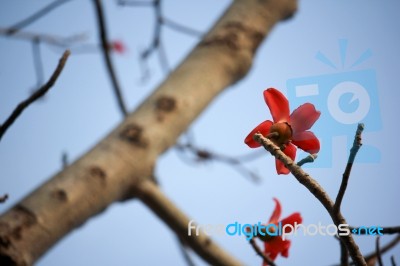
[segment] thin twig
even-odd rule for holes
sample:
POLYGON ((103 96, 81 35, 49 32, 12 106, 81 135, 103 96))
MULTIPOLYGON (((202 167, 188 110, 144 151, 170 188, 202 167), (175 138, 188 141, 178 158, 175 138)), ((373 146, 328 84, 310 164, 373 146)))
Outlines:
POLYGON ((6 202, 6 201, 8 198, 9 197, 8 194, 4 194, 4 195, 0 197, 0 203, 2 203, 6 202))
MULTIPOLYGON (((382 255, 387 252, 391 249, 395 247, 399 242, 400 244, 400 234, 398 234, 393 240, 387 243, 387 244, 380 248, 381 255, 382 255)), ((374 252, 368 254, 364 256, 366 262, 369 264, 369 262, 376 260, 377 254, 376 256, 376 251, 372 251, 374 252)), ((353 262, 351 262, 350 265, 357 265, 353 262)), ((333 266, 338 266, 338 264, 337 264, 333 266)))
POLYGON ((276 264, 263 252, 262 251, 256 243, 254 238, 251 238, 249 242, 252 247, 255 251, 264 261, 267 265, 276 266, 276 264))
POLYGON ((93 0, 95 6, 97 18, 99 34, 100 41, 102 45, 102 52, 106 65, 113 87, 114 93, 120 110, 124 117, 128 114, 128 112, 125 104, 123 98, 120 86, 117 79, 116 73, 113 66, 109 52, 109 46, 105 22, 105 18, 102 5, 101 0, 93 0))
POLYGON ((129 1, 123 0, 119 0, 118 3, 119 5, 124 6, 132 6, 136 7, 151 6, 153 5, 153 1, 135 1, 133 0, 129 1))
POLYGON ((164 45, 161 43, 159 43, 158 46, 158 53, 160 64, 165 74, 168 74, 171 70, 170 71, 170 66, 167 58, 167 54, 165 50, 164 45))
POLYGON ((337 235, 335 235, 335 240, 336 238, 339 242, 340 246, 340 266, 348 266, 349 264, 349 256, 348 251, 345 245, 337 235))
MULTIPOLYGON (((270 139, 266 138, 260 133, 256 133, 253 138, 258 142, 268 151, 285 165, 299 182, 309 190, 320 202, 325 208, 327 210, 336 226, 340 224, 348 224, 343 216, 340 211, 338 212, 334 212, 334 204, 333 202, 325 190, 321 187, 319 183, 315 180, 307 173, 303 169, 293 162, 291 158, 284 154, 282 150, 271 141, 270 139)), ((351 234, 344 236, 340 236, 341 239, 346 246, 352 259, 359 265, 367 265, 360 251, 351 234)))
POLYGON ((67 152, 63 152, 61 158, 62 165, 62 169, 65 169, 69 164, 68 160, 68 156, 67 152))
POLYGON ((25 27, 44 16, 49 13, 56 8, 67 2, 71 1, 69 0, 61 0, 57 1, 54 1, 49 4, 28 17, 20 21, 9 27, 7 34, 11 35, 16 33, 17 32, 21 29, 25 27))
POLYGON ((10 127, 19 116, 28 106, 41 97, 46 94, 55 83, 61 73, 70 54, 70 50, 66 50, 60 59, 58 64, 54 72, 50 78, 47 83, 37 90, 27 99, 18 104, 18 105, 11 114, 1 126, 0 124, 0 140, 9 127, 10 127))
POLYGON ((7 28, 0 28, 0 35, 2 35, 6 37, 9 37, 21 39, 26 41, 30 41, 39 40, 40 42, 49 44, 54 46, 58 46, 64 48, 69 47, 73 44, 75 43, 84 41, 87 37, 87 34, 83 33, 81 33, 73 35, 67 37, 63 37, 54 35, 40 33, 25 31, 19 31, 12 35, 8 35, 7 33, 9 29, 7 28))
POLYGON ((309 154, 309 155, 296 163, 298 164, 296 165, 301 166, 307 163, 311 163, 315 161, 318 156, 317 154, 309 154))
POLYGON ((162 21, 164 25, 176 31, 180 32, 184 34, 190 35, 196 37, 202 37, 203 33, 199 31, 188 27, 171 20, 172 19, 170 19, 163 17, 163 19, 162 21))
POLYGON ((178 243, 177 243, 180 249, 182 256, 183 257, 185 261, 187 266, 195 266, 195 264, 191 257, 190 256, 186 243, 178 236, 176 236, 177 240, 178 243))
POLYGON ((391 257, 390 256, 392 266, 396 266, 396 262, 393 254, 391 257))
POLYGON ((188 228, 191 220, 166 196, 154 182, 148 180, 144 180, 136 185, 136 196, 145 204, 164 222, 180 237, 182 237, 185 243, 189 246, 205 260, 211 265, 243 265, 231 255, 222 250, 212 239, 200 230, 193 228, 188 228), (200 233, 197 235, 196 230, 200 233), (190 229, 190 236, 188 232, 190 229))
POLYGON ((161 4, 160 0, 155 0, 152 2, 153 8, 154 6, 155 22, 154 26, 153 37, 151 43, 147 49, 142 52, 141 57, 145 61, 155 50, 159 48, 159 45, 161 41, 162 19, 163 21, 162 15, 161 4))
POLYGON ((37 39, 32 42, 32 50, 34 66, 35 71, 36 75, 37 85, 35 86, 39 87, 43 84, 44 80, 44 71, 42 58, 41 53, 40 45, 40 41, 41 40, 37 39))
POLYGON ((177 143, 176 146, 177 150, 182 152, 187 151, 191 153, 195 156, 196 162, 203 161, 209 161, 213 160, 225 163, 231 166, 241 174, 246 177, 249 177, 251 181, 255 182, 259 182, 261 179, 259 175, 252 171, 248 169, 243 165, 242 161, 234 157, 216 153, 216 152, 198 148, 198 147, 189 142, 184 144, 182 143, 177 143))
MULTIPOLYGON (((195 266, 195 264, 190 255, 189 252, 190 247, 187 244, 183 238, 178 235, 175 235, 177 241, 176 241, 180 251, 181 251, 182 256, 184 259, 186 263, 186 265, 191 266, 195 266)), ((149 179, 150 180, 159 187, 161 186, 161 185, 158 178, 154 175, 151 175, 149 179)))
MULTIPOLYGON (((400 234, 398 234, 393 240, 389 242, 385 245, 382 247, 380 247, 380 251, 381 255, 382 255, 388 251, 393 248, 399 243, 400 243, 400 234)), ((373 260, 377 258, 377 254, 375 250, 374 252, 373 252, 369 254, 364 256, 367 262, 373 260)))
POLYGON ((340 209, 341 205, 347 186, 349 180, 352 167, 353 164, 356 156, 362 144, 361 141, 362 140, 361 135, 364 129, 364 124, 360 123, 357 128, 357 129, 353 143, 345 170, 343 175, 341 184, 335 201, 334 210, 336 212, 340 212, 340 209))
POLYGON ((378 265, 381 266, 383 266, 382 257, 381 258, 380 242, 380 238, 378 235, 376 238, 376 256, 378 261, 378 265))

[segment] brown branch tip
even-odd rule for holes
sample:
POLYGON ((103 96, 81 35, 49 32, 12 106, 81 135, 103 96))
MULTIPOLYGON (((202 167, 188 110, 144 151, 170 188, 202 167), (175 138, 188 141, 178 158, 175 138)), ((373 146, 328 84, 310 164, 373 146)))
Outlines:
POLYGON ((0 125, 0 141, 4 134, 8 129, 15 121, 28 106, 43 96, 52 88, 62 71, 70 54, 70 50, 66 50, 63 54, 59 61, 58 65, 50 78, 46 84, 45 84, 37 90, 25 100, 19 103, 10 116, 6 119, 4 123, 0 125))

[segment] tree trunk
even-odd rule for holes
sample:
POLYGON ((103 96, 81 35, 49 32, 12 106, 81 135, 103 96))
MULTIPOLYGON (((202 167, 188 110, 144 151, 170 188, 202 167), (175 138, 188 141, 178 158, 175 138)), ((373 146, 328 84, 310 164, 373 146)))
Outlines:
MULTIPOLYGON (((0 217, 0 265, 31 265, 62 237, 108 207, 113 202, 130 199, 138 193, 145 204, 151 204, 155 202, 143 195, 143 186, 152 174, 157 157, 175 143, 177 138, 188 128, 193 121, 222 90, 242 78, 249 70, 256 50, 266 35, 277 22, 291 16, 296 10, 296 0, 235 0, 212 29, 180 65, 135 111, 128 115, 122 123, 81 158, 53 177, 0 217)), ((190 246, 211 264, 240 264, 230 256, 205 256, 193 241, 186 241, 190 246)), ((173 216, 163 220, 175 231, 173 216)), ((160 211, 160 218, 167 217, 168 208, 160 211)), ((214 247, 214 251, 226 254, 222 249, 214 247)))

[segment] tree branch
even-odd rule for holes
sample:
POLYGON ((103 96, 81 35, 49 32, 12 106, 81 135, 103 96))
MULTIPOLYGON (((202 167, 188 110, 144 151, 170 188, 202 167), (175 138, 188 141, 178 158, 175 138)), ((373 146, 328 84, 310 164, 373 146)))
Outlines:
POLYGON ((199 31, 188 27, 178 23, 168 18, 163 17, 163 19, 162 21, 164 25, 176 31, 180 32, 184 34, 190 35, 196 37, 201 37, 203 33, 199 31))
POLYGON ((350 153, 346 167, 346 168, 343 175, 342 180, 339 191, 338 192, 334 206, 334 211, 336 212, 340 212, 340 208, 345 192, 347 188, 348 181, 350 177, 352 166, 354 162, 356 156, 359 150, 362 145, 361 140, 362 140, 361 135, 364 129, 364 124, 358 124, 358 125, 354 140, 353 145, 350 151, 350 153))
MULTIPOLYGON (((400 234, 398 234, 393 240, 387 243, 387 244, 380 248, 380 255, 382 255, 387 252, 391 249, 395 247, 399 242, 400 244, 400 234)), ((378 255, 375 250, 374 252, 373 252, 369 254, 365 255, 365 259, 367 262, 373 260, 375 260, 377 257, 378 255)), ((354 265, 357 265, 353 263, 351 263, 354 265)))
POLYGON ((382 257, 381 258, 380 242, 380 238, 378 235, 376 238, 376 255, 378 263, 379 266, 383 266, 382 257))
MULTIPOLYGON (((285 165, 299 182, 309 190, 320 202, 325 208, 327 210, 336 226, 340 224, 348 224, 340 212, 334 212, 334 204, 325 190, 320 186, 318 182, 314 179, 300 167, 292 161, 290 157, 286 156, 281 149, 277 146, 270 140, 259 133, 254 134, 254 139, 258 142, 268 151, 285 165)), ((351 234, 347 236, 340 236, 340 238, 346 246, 352 259, 359 265, 367 265, 360 251, 351 234)))
POLYGON ((345 244, 343 243, 339 237, 335 235, 335 240, 336 238, 339 242, 340 246, 340 266, 348 266, 349 264, 349 254, 345 244))
POLYGON ((18 22, 13 25, 7 30, 7 34, 10 35, 14 34, 20 30, 21 29, 25 27, 44 16, 49 13, 56 8, 67 2, 71 1, 69 0, 58 0, 60 1, 56 1, 52 2, 36 12, 28 17, 18 22))
POLYGON ((212 160, 224 163, 230 166, 239 173, 244 176, 248 178, 255 183, 260 182, 261 179, 259 175, 249 169, 246 168, 240 160, 235 157, 216 153, 216 152, 198 148, 189 142, 185 143, 180 143, 178 142, 175 147, 181 152, 188 151, 194 155, 197 162, 203 161, 212 160))
POLYGON ((122 6, 133 6, 135 7, 152 6, 154 1, 153 0, 149 1, 143 1, 137 0, 139 1, 131 0, 133 1, 122 0, 118 0, 118 4, 122 6))
POLYGON ((22 39, 22 40, 31 41, 38 41, 52 45, 57 46, 64 48, 68 47, 73 44, 85 40, 86 36, 86 34, 82 33, 65 37, 58 36, 47 34, 33 32, 25 31, 19 31, 11 35, 8 35, 8 28, 1 28, 0 26, 0 35, 2 35, 6 37, 22 39))
POLYGON ((185 261, 187 266, 195 266, 195 264, 190 255, 188 251, 188 248, 186 243, 178 236, 176 237, 177 241, 177 245, 178 245, 181 252, 182 256, 183 257, 185 261))
POLYGON ((44 70, 42 58, 40 45, 40 41, 39 40, 35 40, 33 41, 32 42, 32 50, 33 58, 35 73, 36 73, 37 87, 38 87, 42 86, 44 79, 44 70))
POLYGON ((0 203, 2 203, 6 202, 6 201, 8 198, 9 197, 8 194, 4 194, 4 195, 0 197, 0 203))
POLYGON ((276 266, 276 265, 273 260, 272 260, 265 254, 264 254, 255 241, 254 237, 253 239, 252 237, 249 242, 253 249, 255 250, 256 254, 260 256, 266 264, 272 266, 276 266))
POLYGON ((209 237, 203 233, 196 234, 196 228, 191 228, 191 236, 188 235, 188 226, 190 219, 171 202, 152 181, 144 180, 136 187, 135 195, 143 202, 167 224, 178 236, 205 260, 212 265, 241 265, 241 263, 228 254, 223 250, 209 237))
POLYGON ((396 264, 394 256, 392 254, 391 259, 391 264, 392 266, 396 266, 396 264))
POLYGON ((112 63, 110 54, 109 53, 109 42, 108 40, 105 19, 102 5, 101 0, 92 0, 95 6, 97 18, 99 34, 100 41, 102 46, 102 52, 106 65, 108 73, 112 83, 114 93, 117 100, 118 106, 124 118, 128 113, 125 103, 123 99, 121 88, 118 81, 114 67, 112 63))
POLYGON ((113 202, 122 201, 132 198, 136 187, 145 179, 151 176, 158 156, 175 144, 177 139, 190 125, 219 93, 245 76, 251 67, 255 52, 266 35, 278 21, 285 19, 296 11, 296 0, 271 0, 267 1, 251 0, 235 0, 210 31, 188 56, 150 96, 133 112, 128 115, 113 131, 82 157, 57 174, 5 213, 0 216, 0 257, 18 265, 31 265, 53 245, 72 230, 81 225, 90 218, 104 210, 113 202), (169 103, 163 106, 159 102, 169 103))
MULTIPOLYGON (((380 248, 380 251, 381 255, 382 255, 387 252, 391 249, 395 247, 399 242, 400 244, 400 234, 398 234, 393 240, 387 243, 387 244, 380 248)), ((364 255, 365 260, 367 263, 367 265, 370 265, 370 262, 376 261, 377 255, 376 251, 373 251, 373 252, 366 255, 364 255)), ((356 263, 352 262, 351 261, 350 265, 356 265, 356 263)), ((334 265, 337 266, 338 266, 338 264, 334 265)))
POLYGON ((309 155, 298 162, 297 163, 298 166, 300 167, 307 163, 311 163, 315 161, 318 156, 317 154, 311 154, 309 155))
POLYGON ((27 99, 18 104, 18 105, 11 114, 0 127, 0 141, 5 133, 8 129, 28 106, 41 97, 47 93, 53 86, 61 73, 70 54, 69 50, 66 50, 62 56, 54 72, 50 78, 47 83, 37 90, 27 99))

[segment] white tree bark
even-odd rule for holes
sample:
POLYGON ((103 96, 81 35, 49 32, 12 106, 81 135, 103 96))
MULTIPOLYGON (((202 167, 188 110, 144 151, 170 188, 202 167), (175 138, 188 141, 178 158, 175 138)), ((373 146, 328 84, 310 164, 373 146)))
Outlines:
MULTIPOLYGON (((185 220, 185 215, 173 215, 169 212, 179 211, 155 186, 149 185, 149 180, 158 156, 174 144, 179 136, 216 96, 224 89, 242 78, 249 70, 256 50, 266 35, 277 22, 291 16, 296 10, 296 0, 235 0, 217 23, 173 73, 133 112, 114 130, 81 158, 53 177, 0 217, 0 265, 30 265, 66 234, 106 208, 113 202, 126 200, 137 196, 152 209, 181 237, 186 237, 182 232, 182 224, 185 220)), ((186 242, 208 262, 215 265, 236 265, 241 264, 214 244, 210 245, 204 236, 200 238, 192 238, 186 242)))

